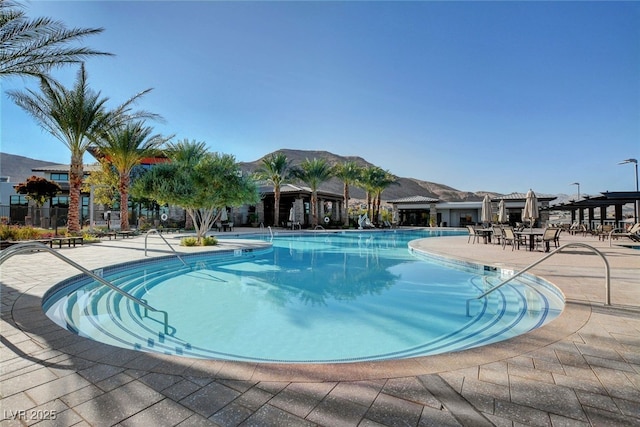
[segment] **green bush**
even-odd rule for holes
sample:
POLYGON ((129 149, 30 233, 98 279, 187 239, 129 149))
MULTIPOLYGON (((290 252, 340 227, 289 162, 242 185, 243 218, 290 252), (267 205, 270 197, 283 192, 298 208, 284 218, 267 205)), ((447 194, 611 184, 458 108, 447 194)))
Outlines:
POLYGON ((218 244, 218 240, 213 236, 205 236, 202 240, 202 246, 214 246, 218 244))
POLYGON ((189 247, 192 246, 196 246, 197 244, 197 239, 194 237, 186 237, 182 239, 181 240, 180 245, 189 247))
POLYGON ((0 240, 17 240, 17 227, 15 227, 7 225, 0 225, 0 240))
POLYGON ((22 227, 23 226, 18 226, 0 225, 0 240, 30 240, 37 239, 45 237, 51 237, 51 232, 47 230, 38 229, 30 226, 22 227))

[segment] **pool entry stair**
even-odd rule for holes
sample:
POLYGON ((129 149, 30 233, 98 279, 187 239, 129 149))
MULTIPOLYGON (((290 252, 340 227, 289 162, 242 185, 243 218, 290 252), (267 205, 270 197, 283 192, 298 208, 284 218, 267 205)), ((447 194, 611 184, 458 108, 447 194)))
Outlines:
POLYGON ((600 251, 593 247, 593 246, 581 243, 568 243, 556 249, 535 262, 529 265, 515 274, 485 292, 481 295, 473 299, 467 300, 467 315, 469 315, 469 309, 470 303, 474 300, 478 300, 484 298, 488 295, 514 279, 520 276, 547 259, 567 248, 574 247, 579 247, 586 248, 591 250, 601 257, 605 266, 605 300, 604 304, 608 306, 611 305, 610 286, 610 269, 609 264, 605 256, 600 251))
POLYGON ((101 284, 132 301, 140 307, 144 308, 145 316, 150 311, 162 314, 163 318, 164 333, 168 334, 170 329, 168 323, 168 312, 156 309, 145 302, 129 294, 93 272, 83 267, 75 262, 43 244, 38 242, 27 242, 17 244, 4 250, 0 256, 0 265, 12 256, 22 252, 30 252, 35 250, 48 252, 58 258, 87 275, 101 284))

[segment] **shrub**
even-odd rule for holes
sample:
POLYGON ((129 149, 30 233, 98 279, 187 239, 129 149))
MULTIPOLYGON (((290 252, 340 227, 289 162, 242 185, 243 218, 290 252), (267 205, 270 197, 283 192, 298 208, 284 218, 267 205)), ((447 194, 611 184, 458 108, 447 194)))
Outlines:
POLYGON ((13 227, 8 225, 0 225, 0 240, 17 240, 17 227, 13 227))
POLYGON ((202 240, 202 246, 214 246, 218 244, 218 240, 213 236, 205 236, 202 240))
POLYGON ((180 245, 189 247, 192 246, 196 246, 197 244, 197 239, 194 237, 186 237, 182 239, 181 240, 180 245))

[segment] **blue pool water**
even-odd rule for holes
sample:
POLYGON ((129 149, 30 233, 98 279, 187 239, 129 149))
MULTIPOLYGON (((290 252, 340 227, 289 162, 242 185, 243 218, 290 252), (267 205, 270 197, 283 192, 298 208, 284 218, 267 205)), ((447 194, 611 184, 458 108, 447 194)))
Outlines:
POLYGON ((153 307, 167 312, 169 329, 165 333, 160 313, 147 313, 131 301, 90 279, 76 277, 57 285, 45 297, 43 305, 47 315, 60 325, 83 336, 120 347, 193 357, 265 362, 346 362, 406 358, 461 350, 507 339, 534 329, 550 321, 561 312, 564 302, 561 293, 551 285, 531 277, 503 287, 483 299, 473 301, 467 314, 467 301, 500 282, 504 273, 471 266, 452 267, 409 252, 407 242, 434 235, 428 231, 392 232, 306 233, 276 236, 270 249, 236 252, 232 254, 201 254, 184 257, 189 268, 173 257, 103 269, 105 278, 153 307))

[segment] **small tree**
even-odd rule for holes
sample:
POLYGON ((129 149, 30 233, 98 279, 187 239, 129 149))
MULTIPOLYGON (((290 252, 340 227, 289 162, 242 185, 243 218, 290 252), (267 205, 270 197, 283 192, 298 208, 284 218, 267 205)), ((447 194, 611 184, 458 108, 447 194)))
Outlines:
POLYGON ((232 155, 202 152, 202 143, 184 142, 170 146, 169 157, 174 161, 155 166, 133 184, 132 194, 138 197, 148 197, 160 204, 168 204, 184 208, 194 224, 199 245, 206 232, 210 230, 219 212, 227 206, 240 206, 246 203, 256 203, 259 199, 257 188, 253 180, 239 173, 240 169, 232 155))
POLYGON ((40 210, 46 201, 62 192, 61 188, 57 183, 38 176, 32 176, 24 182, 14 186, 15 190, 18 194, 22 194, 26 195, 26 198, 34 201, 37 206, 38 210, 40 210))
POLYGON ((93 172, 83 180, 82 192, 91 193, 93 188, 94 203, 110 207, 114 205, 118 200, 118 174, 112 166, 106 161, 99 161, 100 169, 93 172))
POLYGON ((16 193, 26 195, 26 198, 35 202, 38 208, 42 207, 46 201, 62 192, 62 190, 59 184, 53 181, 48 180, 42 177, 32 176, 26 180, 26 181, 15 186, 16 193))

